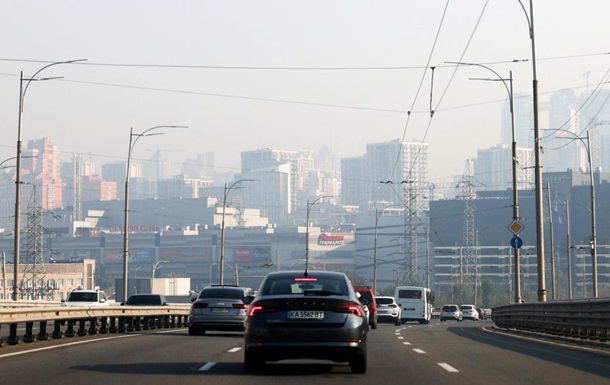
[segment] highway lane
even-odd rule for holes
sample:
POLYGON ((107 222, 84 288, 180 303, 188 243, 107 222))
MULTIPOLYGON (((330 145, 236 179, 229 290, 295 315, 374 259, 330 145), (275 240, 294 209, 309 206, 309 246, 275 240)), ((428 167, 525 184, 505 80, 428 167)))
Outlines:
POLYGON ((239 333, 209 333, 205 336, 188 336, 185 329, 153 331, 137 334, 85 337, 0 347, 0 371, 3 383, 36 385, 127 384, 131 385, 184 384, 283 384, 294 382, 312 384, 338 384, 348 381, 352 384, 432 384, 436 385, 465 384, 535 384, 539 385, 552 384, 610 384, 610 356, 597 353, 581 351, 519 339, 488 331, 492 325, 490 321, 482 322, 442 323, 434 321, 428 325, 408 324, 400 326, 380 324, 378 329, 370 331, 368 348, 369 358, 368 373, 354 376, 346 364, 331 365, 325 362, 305 361, 294 361, 269 364, 263 373, 249 376, 243 372, 243 336, 239 333))

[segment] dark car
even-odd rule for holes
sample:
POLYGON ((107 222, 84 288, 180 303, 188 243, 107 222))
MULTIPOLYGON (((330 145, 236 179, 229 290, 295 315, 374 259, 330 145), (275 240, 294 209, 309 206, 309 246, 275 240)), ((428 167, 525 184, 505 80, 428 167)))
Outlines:
POLYGON ((167 306, 168 304, 165 297, 163 295, 155 294, 134 294, 129 297, 126 302, 122 303, 122 305, 129 306, 167 306))
POLYGON ((377 305, 373 291, 369 286, 356 286, 355 288, 356 292, 360 294, 360 302, 365 305, 369 308, 369 324, 372 329, 376 329, 378 325, 378 310, 377 305))
POLYGON ((364 314, 364 310, 347 276, 341 272, 318 271, 309 273, 294 272, 270 272, 262 282, 256 297, 248 297, 249 306, 245 329, 244 365, 247 372, 255 372, 261 370, 266 362, 287 359, 319 359, 337 362, 349 362, 352 373, 365 373, 367 368, 366 344, 369 327, 364 314))
POLYGON ((188 319, 188 331, 189 335, 204 335, 208 330, 221 331, 243 331, 248 305, 244 302, 244 298, 250 294, 250 289, 243 287, 223 285, 215 285, 203 289, 192 303, 188 319))

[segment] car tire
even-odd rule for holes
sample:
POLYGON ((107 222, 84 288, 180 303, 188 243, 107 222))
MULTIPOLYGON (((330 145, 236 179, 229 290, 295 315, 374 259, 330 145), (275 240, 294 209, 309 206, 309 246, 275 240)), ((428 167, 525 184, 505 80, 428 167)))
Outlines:
POLYGON ((378 323, 376 322, 372 322, 370 326, 371 326, 372 329, 377 329, 378 325, 378 323))
POLYGON ((401 324, 402 323, 400 318, 397 318, 395 321, 395 326, 400 326, 401 324))
POLYGON ((244 369, 246 373, 257 373, 263 370, 265 364, 265 360, 260 355, 256 355, 252 352, 246 351, 244 354, 244 369))
POLYGON ((201 336, 205 335, 206 331, 205 329, 188 327, 188 334, 191 336, 201 336))
POLYGON ((367 360, 366 353, 361 353, 363 354, 357 354, 353 357, 352 358, 349 363, 350 364, 351 372, 355 374, 361 374, 366 373, 367 367, 367 360))

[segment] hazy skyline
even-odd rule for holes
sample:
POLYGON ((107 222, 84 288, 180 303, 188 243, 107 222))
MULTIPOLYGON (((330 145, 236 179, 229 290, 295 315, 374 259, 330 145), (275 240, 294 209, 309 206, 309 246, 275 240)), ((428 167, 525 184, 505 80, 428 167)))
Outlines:
MULTIPOLYGON (((481 68, 448 66, 445 62, 463 61, 486 64, 506 78, 512 69, 515 93, 532 93, 531 45, 526 16, 518 0, 306 1, 90 1, 55 1, 27 0, 0 4, 2 15, 0 53, 0 161, 16 155, 20 70, 28 78, 48 62, 87 58, 85 63, 57 65, 40 73, 45 77, 64 76, 57 80, 30 83, 25 99, 21 138, 25 145, 31 139, 49 137, 68 160, 74 152, 94 161, 100 174, 101 164, 126 159, 130 127, 137 133, 157 125, 187 125, 188 129, 162 130, 165 135, 141 139, 135 148, 134 158, 149 158, 156 147, 168 154, 176 165, 198 153, 214 152, 216 169, 239 172, 241 151, 268 147, 316 152, 326 144, 337 158, 362 156, 368 144, 398 139, 429 143, 429 177, 432 182, 446 180, 462 173, 466 160, 474 158, 477 150, 500 144, 501 110, 508 93, 500 83, 472 81, 468 78, 493 78, 493 73, 481 68)), ((553 92, 568 88, 579 94, 609 80, 610 59, 608 39, 610 3, 606 0, 533 0, 540 101, 544 104, 553 92)), ((547 119, 541 118, 541 128, 548 128, 547 119)), ((529 0, 521 1, 529 12, 529 0)))

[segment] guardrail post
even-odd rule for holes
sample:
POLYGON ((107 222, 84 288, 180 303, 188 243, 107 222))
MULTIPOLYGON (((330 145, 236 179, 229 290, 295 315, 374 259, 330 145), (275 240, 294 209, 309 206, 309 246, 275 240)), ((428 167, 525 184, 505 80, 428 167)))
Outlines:
POLYGON ((119 317, 119 321, 118 332, 121 333, 125 333, 126 331, 126 317, 119 317))
POLYGON ((75 336, 74 325, 75 321, 73 320, 68 320, 67 323, 67 327, 65 332, 65 336, 68 337, 73 337, 75 336))
POLYGON ((117 325, 117 321, 116 317, 110 317, 110 321, 109 332, 112 333, 117 333, 118 331, 117 325))
POLYGON ((99 333, 102 334, 107 334, 108 332, 108 318, 106 317, 102 317, 100 323, 99 333))
POLYGON ((29 343, 33 342, 34 341, 33 330, 33 322, 26 322, 26 331, 23 337, 23 341, 29 343))
POLYGON ((85 328, 86 330, 86 324, 85 326, 86 320, 84 319, 82 319, 77 322, 79 322, 79 326, 76 334, 79 336, 84 336, 87 334, 85 328))
POLYGON ((52 334, 52 338, 55 339, 63 338, 62 337, 61 324, 61 320, 56 320, 54 323, 54 330, 52 334))
POLYGON ((47 321, 40 321, 39 328, 39 332, 37 336, 37 339, 41 341, 45 341, 48 340, 47 325, 47 321))
POLYGON ((17 336, 17 324, 10 324, 10 328, 9 337, 6 342, 10 345, 14 345, 18 344, 19 340, 17 336))
POLYGON ((89 335, 93 335, 97 334, 97 318, 91 318, 87 321, 89 321, 89 326, 88 333, 89 335))

